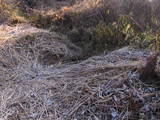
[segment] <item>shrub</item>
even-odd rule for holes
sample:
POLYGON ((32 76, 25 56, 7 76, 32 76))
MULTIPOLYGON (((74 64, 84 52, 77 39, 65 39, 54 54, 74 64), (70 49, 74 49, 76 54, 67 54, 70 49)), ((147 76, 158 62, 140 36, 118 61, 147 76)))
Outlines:
POLYGON ((12 1, 6 0, 7 1, 1 0, 0 3, 1 3, 0 6, 0 11, 1 15, 0 18, 1 16, 0 20, 4 19, 5 17, 5 21, 1 21, 3 22, 14 23, 23 23, 25 22, 26 24, 27 20, 25 18, 25 13, 22 11, 21 10, 19 6, 19 2, 18 2, 15 0, 16 1, 12 1))

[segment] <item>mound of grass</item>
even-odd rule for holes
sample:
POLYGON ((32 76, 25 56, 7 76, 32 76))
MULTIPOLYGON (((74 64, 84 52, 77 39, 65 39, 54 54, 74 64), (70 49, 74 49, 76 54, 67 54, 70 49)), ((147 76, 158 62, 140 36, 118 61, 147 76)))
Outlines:
POLYGON ((28 25, 21 25, 14 27, 10 27, 6 25, 0 27, 2 35, 1 33, 0 37, 2 46, 4 45, 5 46, 13 49, 19 56, 23 56, 25 58, 22 58, 28 60, 26 59, 39 60, 37 61, 43 64, 52 64, 56 62, 71 61, 74 59, 78 58, 81 54, 81 49, 77 47, 70 42, 68 41, 66 37, 62 35, 58 35, 57 33, 49 33, 49 31, 35 28, 28 25))

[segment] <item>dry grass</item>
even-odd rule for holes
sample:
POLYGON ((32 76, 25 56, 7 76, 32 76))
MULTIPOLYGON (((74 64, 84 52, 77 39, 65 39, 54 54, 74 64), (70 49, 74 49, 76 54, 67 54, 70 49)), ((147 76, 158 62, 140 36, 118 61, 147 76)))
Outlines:
MULTIPOLYGON (((80 49, 68 41, 65 36, 55 33, 51 33, 46 30, 39 29, 26 25, 18 25, 14 27, 4 25, 0 27, 0 102, 0 119, 5 120, 108 120, 112 119, 116 120, 131 120, 144 119, 148 120, 153 119, 160 119, 160 100, 159 102, 160 95, 155 86, 150 86, 140 82, 138 74, 133 70, 149 56, 149 51, 139 50, 130 47, 126 47, 122 49, 98 56, 94 56, 83 61, 71 61, 81 55, 81 49, 80 49)), ((76 9, 78 10, 89 9, 84 7, 79 9, 76 5, 75 8, 63 8, 59 11, 65 11, 69 12, 76 9)), ((97 5, 98 1, 93 2, 93 4, 97 5)))
POLYGON ((78 16, 82 17, 82 16, 85 12, 89 13, 86 15, 90 15, 88 17, 94 16, 97 15, 97 13, 94 15, 94 12, 96 12, 96 10, 93 10, 101 7, 103 3, 102 0, 89 0, 85 1, 81 0, 75 0, 77 1, 73 3, 75 4, 71 4, 70 1, 62 1, 60 2, 52 1, 53 3, 48 2, 51 4, 47 6, 45 6, 45 4, 38 5, 36 6, 40 8, 30 8, 26 6, 26 8, 30 14, 27 19, 28 21, 35 24, 40 27, 48 27, 48 23, 49 25, 53 25, 57 22, 62 22, 66 20, 67 19, 66 16, 68 16, 72 18, 70 19, 75 19, 75 23, 79 18, 78 16), (52 4, 54 5, 53 7, 52 4), (90 12, 91 11, 93 12, 90 12))
MULTIPOLYGON (((155 89, 143 84, 138 78, 137 74, 131 71, 133 69, 139 64, 139 60, 144 59, 149 55, 149 52, 137 50, 128 47, 114 51, 106 55, 95 56, 80 62, 64 62, 58 59, 50 59, 57 62, 50 65, 43 65, 38 60, 38 52, 44 49, 50 50, 52 53, 63 54, 76 56, 74 55, 70 44, 66 42, 64 43, 62 38, 56 35, 51 35, 45 31, 25 26, 16 29, 25 29, 22 35, 18 31, 18 39, 16 36, 8 39, 1 45, 0 56, 1 59, 0 64, 0 112, 1 119, 6 120, 59 120, 65 119, 70 120, 74 119, 81 120, 94 119, 98 120, 115 119, 150 119, 152 118, 159 119, 159 94, 155 89), (32 29, 35 32, 29 36, 37 36, 35 37, 29 37, 29 39, 24 39, 32 29), (32 48, 32 52, 27 50, 32 48), (40 35, 38 34, 40 30, 40 35)), ((8 28, 7 32, 16 28, 8 28)))

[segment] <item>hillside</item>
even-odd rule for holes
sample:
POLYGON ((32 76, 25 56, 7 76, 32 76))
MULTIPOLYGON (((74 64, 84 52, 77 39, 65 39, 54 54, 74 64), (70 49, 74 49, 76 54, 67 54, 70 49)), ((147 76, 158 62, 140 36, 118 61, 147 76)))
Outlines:
MULTIPOLYGON (((159 16, 154 16, 156 23, 150 20, 149 14, 145 19, 144 16, 149 13, 150 4, 154 9, 158 10, 155 5, 156 0, 152 4, 146 0, 143 4, 144 10, 138 17, 134 7, 130 9, 126 6, 133 2, 135 6, 142 5, 139 1, 134 2, 131 0, 128 3, 112 0, 108 2, 99 0, 71 0, 67 1, 63 0, 31 0, 14 1, 6 0, 7 1, 0 0, 0 74, 0 120, 159 120, 160 118, 160 83, 159 42, 160 38, 159 33, 159 16), (132 11, 132 15, 126 13, 126 9, 132 11)), ((151 15, 153 18, 153 10, 151 15)))

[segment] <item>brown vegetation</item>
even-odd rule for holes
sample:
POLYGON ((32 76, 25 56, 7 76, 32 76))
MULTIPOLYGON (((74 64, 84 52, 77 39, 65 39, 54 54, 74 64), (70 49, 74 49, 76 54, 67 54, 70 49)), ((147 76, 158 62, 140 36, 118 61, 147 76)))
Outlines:
POLYGON ((21 0, 21 2, 14 0, 0 0, 4 4, 0 4, 0 21, 3 25, 0 25, 0 119, 5 120, 70 120, 74 119, 79 120, 96 120, 127 119, 132 120, 142 119, 146 120, 155 119, 160 119, 160 111, 159 101, 160 97, 159 88, 160 84, 159 80, 160 68, 158 54, 154 52, 160 50, 159 17, 157 14, 159 9, 158 7, 159 1, 154 0, 152 3, 147 0, 65 0, 21 0), (127 45, 128 47, 119 48, 127 45), (152 52, 156 54, 150 54, 152 52))
POLYGON ((138 71, 140 75, 140 79, 141 79, 145 81, 153 79, 157 79, 155 78, 158 77, 156 71, 157 60, 159 53, 157 53, 159 52, 155 53, 149 56, 145 62, 143 61, 142 65, 140 66, 139 67, 137 71, 137 73, 138 71))

